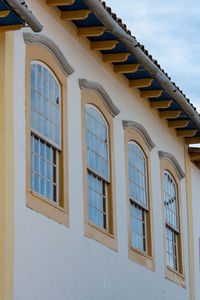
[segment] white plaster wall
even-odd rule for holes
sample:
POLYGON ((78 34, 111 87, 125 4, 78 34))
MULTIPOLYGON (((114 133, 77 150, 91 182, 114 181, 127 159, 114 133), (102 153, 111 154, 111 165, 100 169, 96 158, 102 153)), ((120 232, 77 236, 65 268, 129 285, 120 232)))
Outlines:
POLYGON ((174 133, 169 131, 165 123, 160 121, 156 113, 149 109, 148 105, 135 98, 123 84, 119 83, 111 73, 95 60, 81 44, 39 6, 38 2, 29 0, 28 5, 45 27, 42 33, 53 39, 62 50, 75 71, 68 79, 68 107, 69 161, 69 188, 70 228, 65 227, 46 217, 26 207, 25 130, 25 47, 22 32, 15 32, 15 72, 14 76, 15 90, 15 108, 14 112, 15 122, 15 260, 14 287, 14 300, 67 300, 108 300, 112 299, 163 300, 184 300, 189 299, 187 230, 185 188, 185 180, 181 180, 181 191, 183 222, 185 263, 186 275, 186 290, 165 278, 163 228, 163 222, 161 196, 159 149, 174 154, 184 170, 184 147, 180 140, 176 138, 174 133), (95 241, 84 236, 83 215, 83 191, 82 162, 81 119, 81 100, 78 78, 84 78, 101 83, 121 112, 114 120, 114 137, 116 181, 117 224, 119 252, 115 252, 95 241), (122 126, 122 119, 137 121, 145 127, 156 145, 151 154, 152 182, 153 190, 154 242, 156 266, 156 271, 152 272, 128 259, 127 212, 126 199, 124 151, 124 132, 122 126))
POLYGON ((200 299, 200 253, 199 255, 200 247, 199 243, 200 235, 200 200, 199 191, 200 175, 200 171, 193 163, 192 165, 191 171, 192 185, 192 197, 193 213, 194 243, 194 259, 195 279, 195 299, 200 299))

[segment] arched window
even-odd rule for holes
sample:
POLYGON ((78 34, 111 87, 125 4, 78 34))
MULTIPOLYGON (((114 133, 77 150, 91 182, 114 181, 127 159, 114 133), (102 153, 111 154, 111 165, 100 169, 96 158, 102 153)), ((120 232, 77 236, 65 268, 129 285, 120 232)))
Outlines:
POLYGON ((38 61, 33 61, 31 64, 31 189, 49 200, 59 204, 59 157, 61 150, 61 105, 60 86, 55 76, 46 65, 38 61))
MULTIPOLYGON (((86 236, 95 240, 114 250, 117 250, 117 235, 116 212, 114 162, 113 117, 106 104, 107 98, 101 98, 96 91, 86 90, 82 90, 82 125, 83 129, 82 133, 83 149, 83 176, 84 198, 84 232, 86 236)), ((97 85, 93 83, 92 87, 97 85)))
POLYGON ((177 191, 176 184, 172 176, 169 172, 165 170, 163 174, 164 197, 165 214, 166 234, 167 256, 167 262, 168 266, 176 270, 177 271, 179 271, 178 254, 178 240, 177 238, 179 234, 179 219, 178 215, 177 196, 177 191))
POLYGON ((183 177, 184 173, 181 168, 174 156, 166 152, 160 152, 160 158, 162 181, 162 189, 163 215, 164 244, 165 248, 165 259, 166 277, 171 280, 184 287, 185 287, 185 276, 183 256, 182 229, 181 204, 180 194, 181 192, 180 186, 180 181, 183 177))
POLYGON ((66 97, 67 93, 66 86, 66 76, 60 66, 56 58, 46 48, 37 45, 33 46, 26 46, 26 136, 27 186, 27 206, 67 226, 69 225, 68 197, 67 158, 67 131, 66 108, 67 101, 66 97))
POLYGON ((147 230, 146 215, 148 211, 148 200, 147 181, 147 177, 146 158, 141 148, 136 142, 130 141, 128 144, 128 159, 129 193, 130 205, 131 227, 131 236, 132 246, 138 249, 147 253, 148 252, 147 247, 147 230))
POLYGON ((99 110, 93 105, 86 105, 85 111, 86 131, 86 155, 87 159, 88 179, 88 211, 89 221, 93 223, 103 229, 108 230, 108 194, 107 187, 110 182, 109 146, 108 126, 103 116, 99 110))
POLYGON ((155 267, 153 248, 153 240, 152 207, 151 185, 150 152, 154 144, 144 127, 138 123, 134 122, 128 122, 124 121, 125 149, 126 173, 127 198, 128 216, 128 247, 129 259, 154 271, 155 267))

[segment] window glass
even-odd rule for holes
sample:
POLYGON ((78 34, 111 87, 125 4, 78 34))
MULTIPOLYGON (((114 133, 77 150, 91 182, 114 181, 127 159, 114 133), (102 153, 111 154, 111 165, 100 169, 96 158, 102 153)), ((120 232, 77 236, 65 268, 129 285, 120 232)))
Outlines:
POLYGON ((106 178, 109 178, 109 164, 108 141, 108 127, 101 113, 92 105, 87 105, 86 108, 86 146, 87 162, 87 166, 97 174, 106 178))
POLYGON ((176 184, 173 178, 169 172, 165 171, 164 171, 163 175, 164 197, 165 214, 166 232, 166 236, 167 258, 167 262, 168 266, 178 271, 179 268, 178 263, 178 243, 177 239, 179 234, 179 222, 178 217, 177 196, 177 191, 176 184))
POLYGON ((148 206, 147 186, 146 181, 147 177, 146 164, 146 158, 141 149, 137 143, 131 141, 131 142, 128 143, 128 164, 129 186, 129 195, 131 199, 137 202, 143 206, 147 208, 148 206))
POLYGON ((164 197, 165 213, 165 217, 166 223, 178 230, 178 216, 177 203, 177 199, 176 184, 174 181, 174 180, 170 174, 166 171, 165 171, 163 177, 164 175, 164 197))
POLYGON ((45 197, 58 203, 58 154, 56 150, 49 144, 43 141, 39 138, 32 134, 31 139, 31 189, 45 197))
POLYGON ((86 129, 86 150, 88 173, 88 210, 89 222, 90 222, 103 229, 108 230, 108 203, 107 190, 109 182, 109 154, 108 147, 109 143, 108 138, 108 128, 107 124, 102 115, 95 106, 91 105, 86 105, 85 113, 86 129))
POLYGON ((132 141, 128 142, 128 167, 129 189, 130 207, 131 229, 131 238, 132 246, 144 252, 147 252, 147 228, 146 219, 148 211, 148 200, 147 185, 146 180, 147 182, 146 158, 143 152, 138 144, 132 141))
POLYGON ((58 82, 53 74, 45 65, 40 62, 32 62, 31 67, 31 126, 33 130, 49 140, 49 141, 60 147, 61 145, 61 117, 60 92, 60 87, 58 82))
POLYGON ((60 87, 56 78, 46 65, 38 61, 33 61, 31 65, 31 189, 47 199, 59 204, 59 155, 61 148, 61 110, 60 87))
POLYGON ((167 253, 167 265, 174 269, 178 271, 178 257, 177 240, 177 233, 173 230, 170 227, 166 226, 166 235, 167 253))
POLYGON ((131 219, 131 236, 132 246, 136 248, 145 252, 147 252, 147 242, 146 223, 146 212, 139 206, 133 202, 130 203, 131 219))
POLYGON ((102 228, 107 229, 107 185, 104 180, 96 176, 90 172, 88 172, 88 204, 89 220, 92 224, 93 223, 102 228))

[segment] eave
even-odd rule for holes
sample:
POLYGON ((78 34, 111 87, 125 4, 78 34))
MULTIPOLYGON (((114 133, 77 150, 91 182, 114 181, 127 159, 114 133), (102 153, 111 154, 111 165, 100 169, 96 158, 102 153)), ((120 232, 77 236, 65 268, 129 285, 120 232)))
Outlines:
POLYGON ((0 0, 0 32, 2 32, 18 30, 27 25, 30 26, 33 31, 38 32, 42 30, 42 26, 32 13, 29 11, 24 1, 20 3, 20 1, 16 0, 0 0))
POLYGON ((189 147, 189 153, 191 161, 200 169, 200 148, 194 147, 189 147))
POLYGON ((152 57, 148 53, 140 43, 130 33, 120 19, 108 8, 102 0, 47 0, 47 5, 57 7, 61 12, 61 19, 67 15, 67 22, 72 21, 77 28, 77 35, 87 38, 91 44, 91 50, 102 52, 102 62, 113 65, 113 73, 123 75, 127 80, 127 88, 140 90, 140 96, 150 102, 150 107, 159 111, 160 118, 167 120, 169 127, 175 129, 178 137, 185 138, 185 143, 196 143, 200 142, 200 118, 196 110, 179 88, 174 84, 166 73, 152 57), (76 20, 73 19, 76 15, 76 20))

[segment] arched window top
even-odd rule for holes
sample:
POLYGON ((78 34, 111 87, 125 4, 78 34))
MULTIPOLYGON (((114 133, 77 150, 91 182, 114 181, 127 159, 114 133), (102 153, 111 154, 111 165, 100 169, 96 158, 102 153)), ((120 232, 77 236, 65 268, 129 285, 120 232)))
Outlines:
POLYGON ((177 231, 179 231, 178 209, 177 204, 177 186, 175 181, 173 177, 169 171, 165 170, 164 169, 163 176, 164 198, 165 212, 165 219, 167 224, 171 227, 177 231))
POLYGON ((60 85, 57 79, 54 74, 47 65, 37 60, 33 60, 31 63, 31 127, 34 132, 49 142, 53 145, 60 149, 61 147, 61 90, 60 85))
POLYGON ((138 143, 134 141, 129 141, 128 143, 128 147, 132 149, 132 150, 135 149, 135 151, 139 156, 141 158, 145 160, 146 160, 146 157, 144 152, 138 143))
POLYGON ((109 159, 109 138, 108 125, 103 115, 96 106, 87 103, 85 108, 86 114, 85 116, 86 120, 86 138, 87 166, 98 175, 104 178, 108 181, 110 180, 109 159))
POLYGON ((132 129, 136 131, 140 136, 143 140, 150 151, 155 147, 155 145, 147 131, 144 127, 144 126, 137 122, 133 121, 129 121, 123 120, 122 122, 124 129, 132 129))
POLYGON ((54 73, 50 68, 48 65, 43 62, 39 60, 32 60, 31 62, 31 66, 37 65, 35 66, 41 66, 39 67, 38 67, 38 71, 40 74, 44 74, 44 77, 48 79, 48 73, 52 76, 59 86, 59 82, 54 73))
POLYGON ((102 122, 105 127, 109 126, 107 124, 107 122, 102 113, 95 105, 91 104, 86 104, 86 112, 87 112, 96 119, 100 118, 99 119, 99 121, 102 122))
POLYGON ((139 203, 141 205, 145 208, 147 209, 148 207, 148 202, 147 181, 147 166, 146 157, 143 151, 140 146, 136 142, 132 141, 128 141, 128 160, 129 182, 129 195, 132 200, 139 203))

